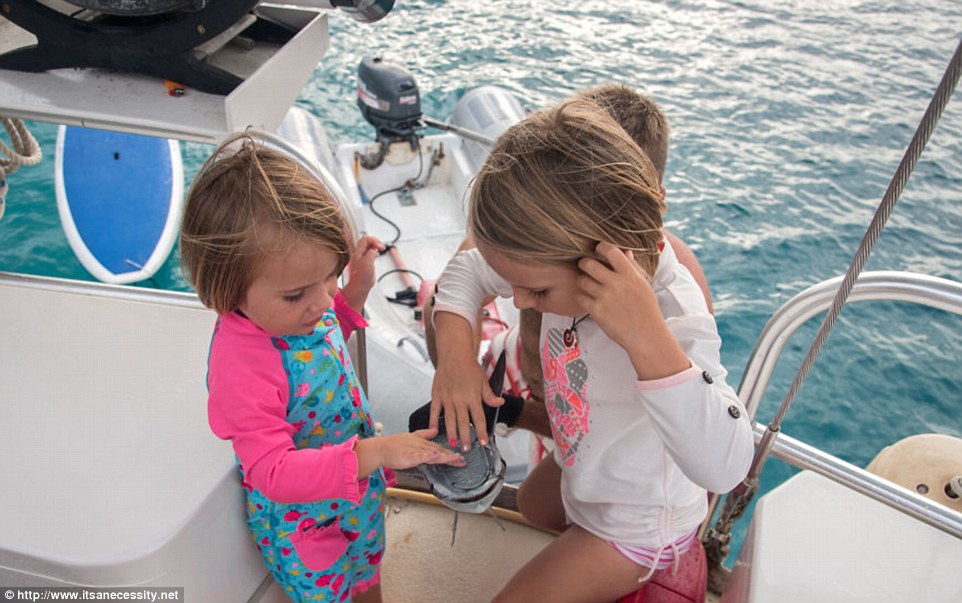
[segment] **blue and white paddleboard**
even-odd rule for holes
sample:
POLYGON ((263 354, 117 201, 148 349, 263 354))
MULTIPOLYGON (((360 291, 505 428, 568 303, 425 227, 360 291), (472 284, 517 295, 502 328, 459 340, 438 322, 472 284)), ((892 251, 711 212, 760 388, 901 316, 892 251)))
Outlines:
POLYGON ((55 183, 58 209, 62 225, 70 245, 83 266, 99 281, 117 284, 133 283, 151 277, 166 260, 176 240, 182 215, 184 186, 182 161, 178 142, 174 140, 71 126, 60 126, 57 139, 55 183))

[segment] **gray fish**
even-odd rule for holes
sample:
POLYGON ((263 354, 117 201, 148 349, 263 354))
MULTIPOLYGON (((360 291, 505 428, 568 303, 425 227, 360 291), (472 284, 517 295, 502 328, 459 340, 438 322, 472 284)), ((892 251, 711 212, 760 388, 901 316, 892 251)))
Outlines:
MULTIPOLYGON (((423 464, 418 467, 430 486, 433 494, 445 505, 454 510, 473 513, 483 513, 490 507, 502 489, 506 465, 498 449, 494 432, 494 426, 497 420, 497 412, 488 426, 488 446, 480 446, 474 425, 470 425, 471 443, 470 451, 463 454, 466 464, 462 467, 439 464, 423 464)), ((501 395, 506 367, 506 353, 502 352, 490 377, 489 384, 495 396, 501 395)), ((439 418, 438 434, 433 441, 444 447, 448 447, 444 416, 439 418)))
MULTIPOLYGON (((506 465, 497 447, 494 434, 489 434, 489 443, 486 447, 479 444, 476 433, 472 424, 471 429, 471 450, 463 455, 467 464, 462 467, 440 464, 420 464, 419 469, 429 484, 432 492, 442 503, 453 510, 474 513, 483 513, 489 508, 502 489, 506 465)), ((439 435, 433 440, 440 445, 447 447, 443 416, 440 420, 439 435)))

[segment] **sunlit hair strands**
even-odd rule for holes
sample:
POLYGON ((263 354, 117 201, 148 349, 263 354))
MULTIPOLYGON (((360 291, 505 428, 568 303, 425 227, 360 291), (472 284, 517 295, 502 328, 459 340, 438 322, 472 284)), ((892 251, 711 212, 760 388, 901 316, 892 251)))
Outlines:
POLYGON ((295 238, 300 237, 332 251, 338 258, 338 272, 348 264, 354 236, 332 196, 322 184, 292 158, 264 146, 244 133, 234 135, 223 142, 201 168, 188 192, 180 238, 181 262, 185 272, 203 304, 222 314, 232 311, 242 302, 261 259, 285 249, 295 238))
POLYGON ((468 228, 474 239, 518 260, 572 266, 583 256, 595 257, 594 250, 599 242, 605 241, 633 252, 636 261, 646 274, 653 275, 658 262, 657 244, 662 238, 662 215, 666 208, 659 190, 659 177, 652 163, 620 125, 593 102, 576 98, 556 108, 537 112, 511 127, 500 137, 480 171, 472 188, 468 211, 468 228))

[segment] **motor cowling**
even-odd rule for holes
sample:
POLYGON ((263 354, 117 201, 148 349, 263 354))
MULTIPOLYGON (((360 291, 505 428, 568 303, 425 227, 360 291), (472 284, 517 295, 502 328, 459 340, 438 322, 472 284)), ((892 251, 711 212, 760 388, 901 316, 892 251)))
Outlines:
POLYGON ((377 131, 378 138, 395 139, 411 139, 423 125, 419 91, 413 76, 402 67, 378 57, 369 57, 363 59, 358 69, 357 104, 363 116, 377 131))

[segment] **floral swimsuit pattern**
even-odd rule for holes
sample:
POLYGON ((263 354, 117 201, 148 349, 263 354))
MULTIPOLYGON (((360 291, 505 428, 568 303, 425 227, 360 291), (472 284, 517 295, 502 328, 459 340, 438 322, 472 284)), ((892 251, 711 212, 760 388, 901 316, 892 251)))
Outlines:
MULTIPOLYGON (((357 505, 346 499, 329 499, 303 504, 282 504, 271 501, 244 481, 248 494, 248 524, 268 567, 287 594, 298 601, 349 601, 352 595, 376 583, 385 541, 383 509, 385 477, 380 469, 361 482, 361 499, 357 505)), ((358 438, 373 437, 374 431, 367 400, 353 370, 343 337, 333 312, 329 309, 311 335, 272 337, 272 344, 280 354, 291 392, 287 408, 287 419, 296 429, 293 438, 296 448, 320 448, 358 438)))

